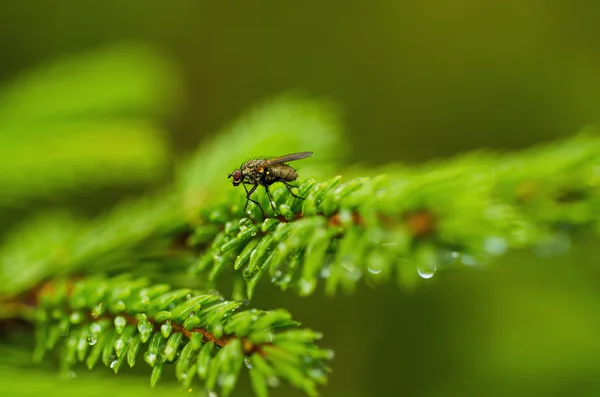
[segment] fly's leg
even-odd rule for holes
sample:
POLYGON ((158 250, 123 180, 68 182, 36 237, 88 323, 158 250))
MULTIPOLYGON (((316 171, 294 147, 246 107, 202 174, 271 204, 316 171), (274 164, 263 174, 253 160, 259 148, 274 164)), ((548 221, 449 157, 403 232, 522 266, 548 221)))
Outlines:
POLYGON ((286 187, 291 195, 296 198, 303 200, 305 199, 305 197, 301 197, 293 193, 291 189, 293 186, 285 182, 283 182, 286 187))
POLYGON ((270 192, 267 185, 264 185, 265 187, 266 192, 271 206, 274 213, 275 214, 276 212, 270 192))
POLYGON ((262 175, 260 184, 262 184, 265 188, 268 199, 271 207, 275 216, 276 212, 270 192, 268 188, 268 187, 272 182, 267 181, 267 177, 268 171, 266 173, 262 175))
POLYGON ((247 189, 246 184, 243 184, 244 188, 246 191, 246 200, 247 198, 246 204, 244 208, 244 212, 245 212, 249 201, 251 201, 257 205, 261 211, 263 218, 266 218, 264 211, 261 205, 256 201, 250 198, 250 197, 258 187, 258 184, 254 184, 250 190, 247 189))

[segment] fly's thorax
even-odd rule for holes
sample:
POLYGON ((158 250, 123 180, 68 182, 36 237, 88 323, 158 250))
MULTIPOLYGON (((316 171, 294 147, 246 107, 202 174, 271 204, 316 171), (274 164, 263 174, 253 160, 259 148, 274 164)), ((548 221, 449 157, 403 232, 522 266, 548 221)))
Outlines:
POLYGON ((261 175, 254 171, 252 171, 244 174, 244 181, 245 183, 254 184, 260 183, 261 179, 261 175))
POLYGON ((265 160, 251 160, 247 162, 242 166, 242 173, 244 176, 244 181, 252 184, 261 183, 261 181, 264 177, 262 176, 266 173, 265 160))
POLYGON ((263 167, 266 163, 266 161, 262 159, 257 159, 253 160, 250 160, 243 164, 242 168, 245 169, 255 169, 263 167))

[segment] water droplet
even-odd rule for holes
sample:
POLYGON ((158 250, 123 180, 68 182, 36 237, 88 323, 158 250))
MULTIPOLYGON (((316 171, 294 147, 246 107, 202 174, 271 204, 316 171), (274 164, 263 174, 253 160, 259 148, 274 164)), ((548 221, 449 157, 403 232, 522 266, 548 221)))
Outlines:
POLYGON ((348 259, 343 259, 340 264, 342 268, 346 270, 347 272, 344 276, 349 280, 353 281, 357 281, 362 277, 362 273, 361 269, 356 266, 352 260, 348 259))
POLYGON ((427 266, 421 266, 417 268, 418 273, 421 278, 425 279, 429 279, 433 277, 437 269, 434 265, 431 265, 427 266))
POLYGON ((326 278, 330 277, 331 273, 331 266, 326 266, 321 269, 320 275, 322 278, 326 278))
POLYGON ((273 211, 274 216, 278 216, 280 215, 280 211, 278 209, 277 205, 273 202, 271 202, 271 203, 275 209, 273 211))
POLYGON ((183 372, 180 376, 181 380, 183 380, 187 379, 188 375, 186 372, 183 372))
POLYGON ((113 360, 110 364, 110 368, 113 369, 117 366, 118 362, 118 360, 114 359, 116 360, 113 360))
POLYGON ((73 312, 70 316, 69 318, 71 323, 73 324, 77 324, 81 322, 83 319, 83 315, 79 312, 73 312))
POLYGON ((306 295, 312 293, 316 285, 314 280, 301 279, 299 283, 299 287, 301 294, 306 295))
POLYGON ((126 304, 121 300, 120 300, 116 302, 115 303, 112 309, 115 312, 122 312, 126 310, 126 304))
POLYGON ((469 254, 463 254, 461 257, 461 262, 466 265, 471 266, 473 266, 477 264, 477 261, 475 257, 469 254))
POLYGON ((143 320, 139 322, 138 326, 138 330, 140 333, 141 339, 143 343, 147 342, 151 335, 153 330, 152 324, 147 320, 143 320))
POLYGON ((278 387, 280 384, 280 382, 278 378, 274 376, 272 376, 267 379, 267 385, 272 388, 278 387))
POLYGON ((276 270, 273 275, 272 279, 271 280, 272 283, 276 283, 280 281, 283 274, 281 271, 282 270, 276 270))
POLYGON ((484 249, 488 254, 498 256, 503 254, 507 251, 508 247, 507 241, 504 238, 492 236, 487 238, 484 243, 484 249))
POLYGON ((312 369, 310 369, 308 373, 311 378, 316 379, 324 378, 325 374, 322 369, 314 368, 312 369))
POLYGON ((254 230, 250 233, 252 237, 256 236, 257 234, 256 230, 254 230))
POLYGON ((215 391, 209 390, 208 393, 208 397, 218 397, 218 395, 215 391))
POLYGON ((252 361, 251 361, 250 357, 246 356, 244 358, 244 362, 245 366, 249 369, 252 369, 253 367, 252 361))
POLYGON ((98 339, 97 335, 92 333, 93 334, 88 335, 87 339, 87 343, 91 346, 95 345, 97 343, 98 339))
POLYGON ((249 216, 250 214, 251 216, 252 212, 251 210, 247 210, 246 212, 249 216))
POLYGON ((367 268, 368 272, 375 275, 380 274, 386 265, 386 261, 382 254, 377 254, 379 253, 375 252, 368 257, 367 262, 367 268))
POLYGON ((98 323, 92 323, 89 327, 89 331, 94 334, 99 334, 102 330, 102 326, 98 323))
POLYGON ((117 333, 120 334, 122 333, 127 323, 127 321, 124 317, 120 316, 116 316, 118 317, 115 317, 114 322, 115 328, 117 333))
POLYGON ((147 352, 145 353, 144 354, 144 360, 152 367, 155 365, 158 359, 158 355, 154 353, 151 353, 147 352))
POLYGON ((252 221, 248 218, 244 217, 239 220, 239 224, 240 230, 244 230, 248 228, 248 227, 252 225, 252 221))
POLYGON ((167 322, 161 325, 161 333, 164 338, 168 338, 170 335, 172 331, 172 326, 170 321, 167 322))
POLYGON ((122 338, 121 340, 120 338, 116 340, 115 339, 114 345, 115 351, 118 357, 120 357, 125 347, 125 343, 122 338))
POLYGON ((229 221, 225 223, 224 230, 227 236, 228 235, 235 234, 238 230, 239 232, 239 226, 235 225, 233 222, 229 221))

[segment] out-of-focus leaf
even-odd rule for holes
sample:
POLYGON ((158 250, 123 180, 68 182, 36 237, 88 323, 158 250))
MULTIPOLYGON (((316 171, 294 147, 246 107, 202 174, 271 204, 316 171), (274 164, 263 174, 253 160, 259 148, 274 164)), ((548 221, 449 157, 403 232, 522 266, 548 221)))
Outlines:
POLYGON ((171 112, 179 96, 179 87, 177 75, 172 66, 149 47, 127 43, 46 64, 17 78, 14 82, 0 89, 0 182, 3 187, 0 197, 0 206, 12 206, 28 198, 50 195, 54 197, 59 193, 77 188, 119 183, 154 180, 165 167, 167 160, 164 129, 160 127, 159 118, 171 112))
MULTIPOLYGON (((179 84, 178 75, 173 66, 151 47, 134 43, 127 43, 107 47, 86 53, 47 62, 35 69, 23 74, 9 85, 5 85, 0 91, 0 118, 3 126, 39 126, 40 130, 31 129, 27 135, 44 134, 45 127, 49 121, 55 124, 76 119, 87 119, 112 115, 123 117, 147 116, 168 113, 173 110, 179 96, 179 84)), ((0 138, 4 140, 8 138, 2 134, 0 138)), ((18 137, 13 135, 10 140, 18 137)))

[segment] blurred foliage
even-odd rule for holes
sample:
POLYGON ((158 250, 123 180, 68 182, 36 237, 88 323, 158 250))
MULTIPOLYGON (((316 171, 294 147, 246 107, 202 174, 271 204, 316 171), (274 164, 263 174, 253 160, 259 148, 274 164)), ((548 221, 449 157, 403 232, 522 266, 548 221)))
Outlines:
POLYGON ((160 174, 164 174, 168 161, 165 135, 159 119, 171 112, 176 102, 178 83, 171 66, 149 48, 134 43, 112 47, 82 55, 51 62, 25 74, 0 90, 0 183, 3 187, 0 203, 3 207, 22 206, 26 200, 42 196, 55 198, 77 189, 143 181, 156 181, 160 174))

